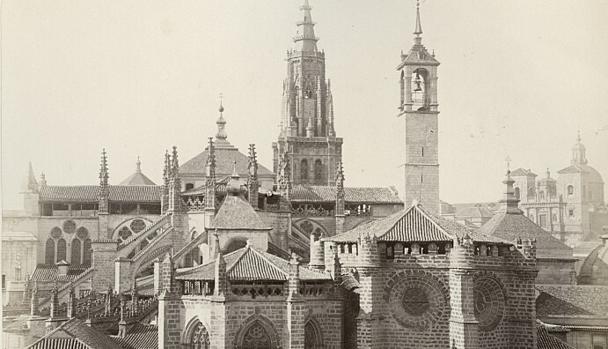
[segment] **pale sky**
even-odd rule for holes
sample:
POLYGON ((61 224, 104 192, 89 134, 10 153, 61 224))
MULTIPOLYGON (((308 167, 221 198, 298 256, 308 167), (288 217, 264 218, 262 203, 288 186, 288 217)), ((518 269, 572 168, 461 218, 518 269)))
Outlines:
MULTIPOLYGON (((261 163, 272 169, 271 142, 276 139, 281 108, 282 82, 286 73, 285 51, 292 46, 301 0, 139 0, 117 1, 95 0, 3 0, 2 7, 2 198, 5 209, 21 208, 19 193, 31 159, 37 176, 44 171, 49 185, 98 184, 99 156, 103 146, 109 153, 110 183, 117 184, 133 172, 138 154, 145 174, 160 184, 164 149, 177 144, 182 163, 204 149, 207 137, 215 134, 219 92, 223 93, 229 141, 246 153, 248 143, 256 143, 261 163)), ((512 167, 527 167, 542 175, 547 167, 554 173, 568 164, 578 128, 581 132, 590 164, 608 177, 608 1, 542 0, 489 1, 485 0, 422 0, 423 42, 439 59, 440 149, 441 199, 450 202, 494 201, 500 198, 507 154, 512 160, 512 167)), ((395 186, 403 193, 404 121, 396 117, 399 94, 397 66, 401 50, 408 51, 412 44, 415 15, 415 0, 311 0, 319 48, 326 50, 326 73, 332 82, 337 134, 345 139, 343 151, 347 186, 395 186)))

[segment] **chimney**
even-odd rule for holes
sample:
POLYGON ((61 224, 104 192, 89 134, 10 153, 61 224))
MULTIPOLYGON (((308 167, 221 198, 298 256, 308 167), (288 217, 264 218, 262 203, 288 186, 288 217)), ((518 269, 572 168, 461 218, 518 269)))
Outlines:
POLYGON ((58 276, 65 276, 67 275, 70 264, 64 260, 61 260, 56 264, 58 268, 58 276))

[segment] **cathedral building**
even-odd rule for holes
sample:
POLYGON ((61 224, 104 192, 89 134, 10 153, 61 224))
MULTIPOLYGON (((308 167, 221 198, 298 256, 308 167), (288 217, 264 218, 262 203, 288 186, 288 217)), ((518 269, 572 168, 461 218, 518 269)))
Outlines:
POLYGON ((325 77, 325 53, 318 50, 309 2, 305 0, 294 49, 288 52, 288 75, 284 83, 282 128, 274 149, 273 173, 259 164, 254 143, 245 155, 227 141, 225 107, 220 103, 217 135, 209 139, 203 152, 180 165, 177 147, 165 153, 162 184, 156 185, 143 174, 139 160, 134 174, 118 185, 111 185, 108 155, 102 151, 98 186, 51 186, 43 178, 39 183, 30 170, 24 195, 25 213, 9 217, 2 230, 20 232, 19 240, 31 235, 37 264, 25 264, 29 276, 13 289, 14 300, 4 308, 5 320, 11 322, 3 334, 6 347, 149 348, 175 349, 182 348, 246 349, 439 348, 463 349, 486 348, 522 349, 569 348, 536 322, 535 278, 563 270, 571 276, 571 260, 561 259, 555 268, 543 267, 545 253, 556 246, 571 251, 549 235, 530 230, 533 223, 519 211, 511 177, 507 177, 503 215, 483 229, 473 229, 439 216, 437 61, 422 44, 420 10, 417 6, 413 46, 399 63, 402 114, 406 124, 406 206, 393 188, 347 188, 341 152, 343 139, 336 137, 330 82, 325 77))
POLYGON ((601 174, 588 163, 585 146, 583 144, 579 135, 572 149, 570 165, 558 171, 557 179, 552 178, 548 170, 545 178, 537 180, 537 175, 530 170, 521 168, 514 170, 512 174, 515 184, 516 195, 520 200, 520 206, 528 217, 544 229, 574 246, 588 240, 597 241, 602 232, 603 226, 608 225, 608 210, 605 203, 604 184, 601 174))

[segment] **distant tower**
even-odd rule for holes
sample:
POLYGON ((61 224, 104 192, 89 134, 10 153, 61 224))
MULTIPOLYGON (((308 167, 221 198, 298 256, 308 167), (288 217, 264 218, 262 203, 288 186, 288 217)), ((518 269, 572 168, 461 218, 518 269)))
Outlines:
POLYGON ((416 20, 414 44, 407 54, 401 54, 401 62, 396 69, 400 72, 400 115, 405 115, 406 140, 405 181, 405 205, 410 205, 413 200, 418 200, 426 208, 439 214, 440 205, 439 196, 438 130, 437 69, 440 63, 435 59, 434 53, 430 54, 422 44, 422 28, 420 18, 419 4, 417 4, 416 20))
POLYGON ((294 38, 295 48, 287 52, 287 76, 283 84, 283 107, 279 137, 277 142, 273 143, 274 161, 274 172, 278 173, 282 157, 287 154, 289 159, 291 176, 290 180, 293 185, 301 184, 316 185, 335 185, 335 172, 337 164, 341 162, 342 139, 336 137, 334 127, 333 102, 331 91, 330 81, 325 79, 325 56, 323 51, 319 51, 317 47, 318 40, 314 32, 314 23, 311 17, 311 8, 307 0, 301 8, 303 15, 303 20, 298 23, 298 33, 294 38))

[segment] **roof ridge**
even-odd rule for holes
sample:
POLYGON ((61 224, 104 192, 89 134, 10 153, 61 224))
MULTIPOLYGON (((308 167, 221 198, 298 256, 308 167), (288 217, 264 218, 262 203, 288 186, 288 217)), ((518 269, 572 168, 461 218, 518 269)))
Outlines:
POLYGON ((233 252, 243 251, 239 257, 235 259, 235 261, 228 267, 227 265, 226 269, 226 273, 227 273, 232 270, 243 257, 247 252, 250 248, 250 247, 248 244, 247 246, 238 250, 237 250, 233 252))
POLYGON ((413 207, 417 207, 419 212, 424 216, 431 221, 431 222, 441 233, 445 235, 450 239, 454 240, 454 236, 448 233, 446 229, 441 226, 434 218, 440 218, 438 217, 433 216, 425 210, 419 205, 413 205, 413 207))
POLYGON ((251 248, 249 245, 248 247, 250 248, 258 255, 273 266, 273 267, 286 276, 289 277, 289 272, 284 271, 283 269, 271 260, 265 256, 263 252, 262 251, 258 251, 254 248, 251 248))
POLYGON ((385 231, 382 235, 376 237, 380 237, 383 236, 387 234, 396 227, 397 223, 402 219, 417 206, 415 205, 413 205, 406 209, 405 209, 403 213, 399 215, 399 216, 395 221, 390 227, 390 228, 385 231))

